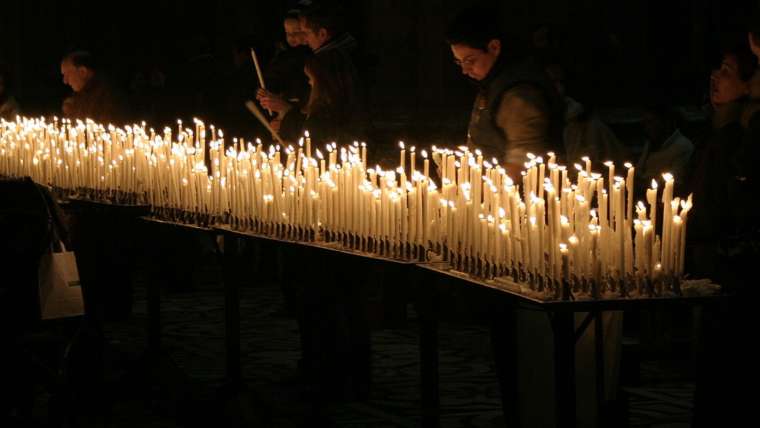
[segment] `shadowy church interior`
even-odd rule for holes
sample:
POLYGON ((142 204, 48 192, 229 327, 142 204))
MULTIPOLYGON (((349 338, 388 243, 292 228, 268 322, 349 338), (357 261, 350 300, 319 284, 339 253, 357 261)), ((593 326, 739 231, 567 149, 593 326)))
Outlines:
POLYGON ((756 207, 760 178, 760 3, 756 0, 629 0, 381 1, 301 0, 191 3, 165 0, 124 2, 8 0, 0 20, 0 427, 647 427, 666 428, 747 426, 757 358, 751 340, 754 265, 760 257, 760 224, 756 207))

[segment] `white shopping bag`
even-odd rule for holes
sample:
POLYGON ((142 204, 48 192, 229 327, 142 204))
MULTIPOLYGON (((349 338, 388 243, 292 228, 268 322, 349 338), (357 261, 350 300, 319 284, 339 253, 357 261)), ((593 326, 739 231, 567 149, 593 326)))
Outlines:
POLYGON ((47 252, 41 260, 38 274, 41 317, 43 320, 70 317, 84 314, 84 303, 75 256, 74 252, 67 251, 61 242, 61 252, 47 252))

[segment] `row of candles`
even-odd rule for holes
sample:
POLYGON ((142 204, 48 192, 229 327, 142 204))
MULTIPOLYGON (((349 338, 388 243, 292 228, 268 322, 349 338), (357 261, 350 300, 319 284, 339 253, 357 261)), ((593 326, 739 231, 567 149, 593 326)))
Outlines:
POLYGON ((678 287, 678 280, 684 276, 686 224, 693 200, 674 197, 674 180, 670 174, 663 174, 663 187, 653 180, 644 201, 634 202, 635 167, 627 163, 620 177, 613 162, 605 162, 606 174, 594 172, 588 157, 571 168, 559 165, 551 152, 544 157, 530 155, 516 181, 494 159, 486 161, 478 150, 432 148, 430 153, 400 144, 399 165, 395 168, 368 167, 366 143, 313 148, 308 132, 295 147, 234 139, 225 147, 224 134, 196 119, 191 130, 178 122, 176 133, 167 127, 160 134, 142 124, 121 128, 65 119, 21 118, 0 122, 0 174, 13 177, 28 176, 65 194, 150 204, 158 217, 206 225, 227 224, 234 228, 290 240, 330 242, 378 256, 425 261, 439 258, 452 268, 482 278, 505 278, 552 297, 652 294, 678 287), (431 177, 430 160, 439 179, 431 177))

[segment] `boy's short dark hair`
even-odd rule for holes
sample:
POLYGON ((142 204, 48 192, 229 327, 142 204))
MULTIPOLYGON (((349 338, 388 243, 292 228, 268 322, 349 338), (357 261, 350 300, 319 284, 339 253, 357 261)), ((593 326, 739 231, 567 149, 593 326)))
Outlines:
POLYGON ((449 24, 445 33, 446 41, 451 45, 463 44, 481 50, 486 51, 490 41, 496 39, 501 40, 505 37, 499 17, 498 11, 490 7, 474 6, 462 10, 449 24))
POLYGON ((743 38, 739 35, 735 35, 732 37, 727 37, 723 44, 721 51, 722 57, 729 55, 733 56, 736 60, 738 69, 739 76, 742 81, 746 82, 750 80, 754 74, 757 68, 758 61, 750 49, 745 34, 743 38))
POLYGON ((94 56, 88 51, 77 50, 67 53, 63 58, 61 62, 67 61, 72 63, 76 67, 85 67, 92 70, 97 70, 97 65, 94 56))
POLYGON ((322 2, 305 8, 300 11, 300 17, 304 20, 307 27, 315 32, 320 29, 324 29, 331 35, 340 34, 344 29, 344 23, 341 9, 338 5, 332 2, 322 2))

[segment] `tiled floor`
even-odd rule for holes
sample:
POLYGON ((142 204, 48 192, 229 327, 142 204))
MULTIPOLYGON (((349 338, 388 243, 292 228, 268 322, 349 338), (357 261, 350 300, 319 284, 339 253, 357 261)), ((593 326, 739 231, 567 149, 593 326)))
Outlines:
MULTIPOLYGON (((217 267, 207 266, 200 269, 190 290, 165 292, 162 299, 163 355, 158 364, 145 365, 146 323, 145 277, 137 278, 132 316, 125 320, 106 324, 106 383, 98 393, 103 399, 103 407, 73 405, 71 409, 80 427, 144 427, 206 426, 257 427, 420 427, 417 325, 412 312, 407 324, 401 328, 375 330, 372 335, 373 388, 367 402, 324 401, 310 388, 295 380, 300 353, 298 329, 294 320, 279 314, 283 305, 280 289, 274 283, 256 287, 243 285, 241 289, 241 317, 243 372, 247 386, 239 395, 224 394, 224 302, 217 267)), ((474 322, 449 322, 440 325, 441 427, 489 427, 504 426, 498 386, 492 361, 488 329, 474 322)), ((686 380, 668 380, 667 368, 656 362, 642 364, 642 385, 627 388, 627 424, 633 427, 689 427, 694 384, 686 380)), ((49 394, 40 388, 31 426, 41 426, 45 421, 49 394)))

